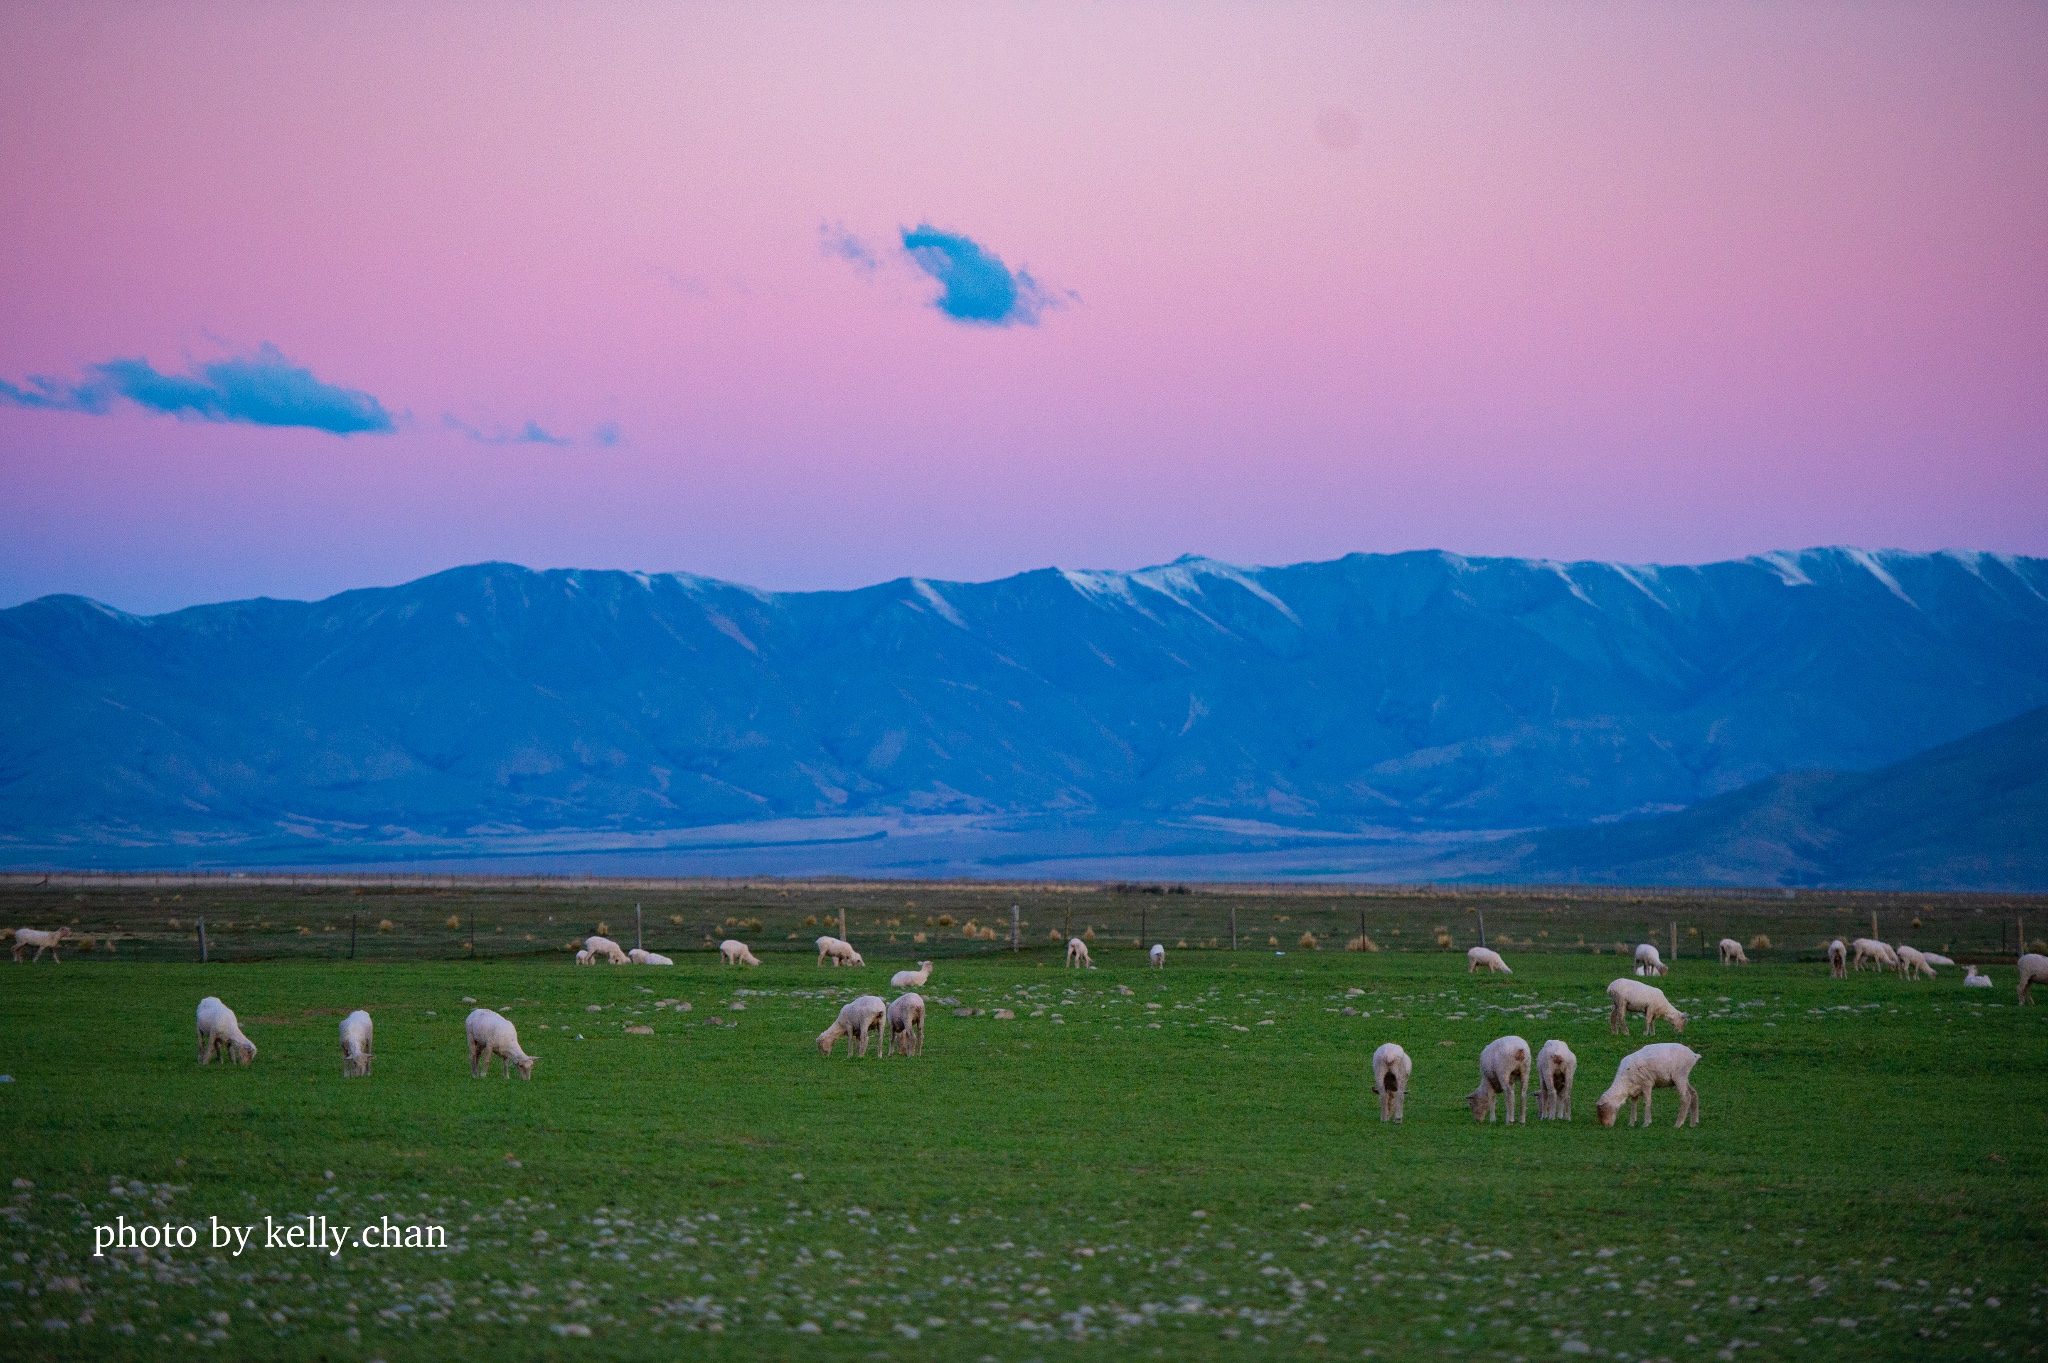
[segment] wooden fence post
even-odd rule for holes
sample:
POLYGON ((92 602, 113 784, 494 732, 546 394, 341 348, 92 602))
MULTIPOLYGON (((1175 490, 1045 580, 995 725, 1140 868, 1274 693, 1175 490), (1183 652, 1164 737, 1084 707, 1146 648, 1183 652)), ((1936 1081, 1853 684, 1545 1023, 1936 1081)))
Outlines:
POLYGON ((208 949, 203 916, 197 921, 197 932, 199 949, 202 963, 206 963, 208 959, 208 949))
POLYGON ((1230 950, 1234 952, 1237 950, 1237 913, 1236 906, 1232 905, 1230 912, 1230 950))
POLYGON ((1013 952, 1019 951, 1021 947, 1021 937, 1020 906, 1013 904, 1011 911, 1012 917, 1012 946, 1013 952))

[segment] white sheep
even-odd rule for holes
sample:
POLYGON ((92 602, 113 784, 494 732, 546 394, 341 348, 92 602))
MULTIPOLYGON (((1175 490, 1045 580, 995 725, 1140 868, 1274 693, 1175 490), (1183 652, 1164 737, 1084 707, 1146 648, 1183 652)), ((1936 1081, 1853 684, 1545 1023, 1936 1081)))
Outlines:
POLYGON ((1719 957, 1721 965, 1741 964, 1745 965, 1749 963, 1742 945, 1738 940, 1731 938, 1722 938, 1718 944, 1719 957))
POLYGON ((878 1027, 886 1025, 887 1005, 879 996, 861 995, 845 1005, 840 1011, 834 1023, 818 1036, 817 1041, 821 1054, 830 1055, 835 1044, 842 1037, 847 1038, 849 1059, 866 1054, 870 1033, 878 1027))
POLYGON ((372 1048, 372 1018, 365 1010, 355 1010, 342 1019, 339 1026, 340 1041, 343 1057, 343 1077, 368 1077, 371 1073, 373 1057, 372 1048))
POLYGON ((2023 1005, 2032 1004, 2031 987, 2036 982, 2048 982, 2048 956, 2029 952, 2018 958, 2018 1002, 2023 1005))
POLYGON ((1612 1127, 1622 1104, 1631 1104, 1630 1126, 1637 1125, 1638 1114, 1645 1129, 1650 1124, 1652 1093, 1658 1087, 1672 1087, 1678 1091, 1681 1107, 1676 1126, 1698 1125, 1699 1103, 1697 1090, 1690 1085, 1690 1073, 1699 1058, 1698 1053, 1679 1043, 1657 1043, 1645 1046, 1620 1061, 1614 1082, 1595 1104, 1600 1126, 1612 1127))
POLYGON ((1516 1085, 1520 1088, 1522 1122, 1526 1125, 1527 1090, 1531 1063, 1531 1054, 1527 1042, 1518 1036, 1509 1035, 1498 1038, 1484 1048, 1479 1059, 1481 1083, 1467 1098, 1475 1121, 1493 1122, 1497 1095, 1506 1094, 1507 1124, 1516 1122, 1516 1085))
POLYGON ((1537 1054, 1535 1065, 1539 1086, 1539 1119, 1571 1121, 1571 1098, 1577 1063, 1575 1053, 1562 1040, 1552 1039, 1546 1041, 1537 1054))
POLYGON ((587 949, 578 949, 575 955, 575 963, 580 966, 588 966, 595 964, 595 955, 587 949))
POLYGON ((617 942, 600 935, 593 935, 585 939, 584 947, 595 957, 604 959, 614 965, 629 964, 629 957, 617 942))
POLYGON ((1937 974, 1929 957, 1909 945, 1901 945, 1895 949, 1900 963, 1899 969, 1902 977, 1909 979, 1921 977, 1935 978, 1937 974))
POLYGON ((1482 946, 1474 946, 1468 950, 1468 974, 1478 971, 1482 966, 1491 973, 1514 973, 1497 952, 1482 946))
POLYGON ((1165 961, 1165 949, 1162 943, 1156 943, 1151 946, 1148 954, 1151 967, 1157 969, 1163 969, 1165 961))
POLYGON ((1992 987, 1993 982, 1991 978, 1979 972, 1975 965, 1969 965, 1967 969, 1966 976, 1962 983, 1965 987, 1986 988, 1992 987))
POLYGON ((748 944, 735 939, 727 939, 720 943, 719 948, 723 964, 756 967, 761 964, 760 960, 752 953, 748 944))
POLYGON ((823 965, 829 962, 834 966, 864 966, 864 961, 850 942, 828 935, 815 939, 819 953, 818 964, 823 965))
POLYGON ((908 991, 889 1003, 886 1014, 889 1036, 885 1049, 894 1049, 900 1054, 908 1056, 921 1055, 925 1036, 926 1005, 921 995, 908 991))
POLYGON ((202 1066, 224 1053, 236 1062, 245 1065, 251 1063, 257 1054, 257 1048, 241 1031, 236 1016, 217 996, 206 996, 197 1006, 196 1021, 199 1042, 198 1061, 202 1066))
POLYGON ((502 1058, 508 1080, 515 1068, 522 1079, 530 1080, 537 1057, 526 1054, 521 1048, 513 1022, 492 1010, 478 1007, 468 1015, 465 1022, 473 1077, 485 1077, 492 1058, 502 1058))
POLYGON ((1071 968, 1092 968, 1092 961, 1085 941, 1079 937, 1070 937, 1067 942, 1066 955, 1066 965, 1071 968))
POLYGON ((1827 951, 1831 977, 1838 979, 1846 978, 1848 973, 1848 950, 1842 939, 1834 939, 1828 944, 1827 951))
POLYGON ((1412 1073, 1412 1060, 1399 1044, 1390 1042, 1378 1047, 1373 1055, 1374 1091, 1379 1096, 1381 1122, 1403 1123, 1404 1100, 1412 1073))
POLYGON ((890 987, 900 989, 921 989, 928 981, 933 965, 932 960, 919 961, 917 970, 904 970, 896 972, 891 978, 890 987))
POLYGON ((1659 1017, 1671 1023, 1674 1029, 1682 1033, 1686 1023, 1686 1016, 1674 1008, 1660 989, 1625 978, 1618 978, 1611 982, 1606 991, 1612 1003, 1610 1018, 1610 1032, 1626 1035, 1629 1031, 1628 1016, 1633 1013, 1643 1013, 1646 1021, 1646 1035, 1654 1035, 1654 1023, 1659 1017))
POLYGON ((1668 966, 1661 960, 1661 956, 1655 944, 1643 943, 1636 947, 1633 956, 1636 976, 1653 975, 1661 976, 1668 973, 1668 966))
POLYGON ((1859 972, 1865 968, 1866 961, 1873 963, 1873 968, 1880 970, 1899 968, 1899 959, 1894 949, 1884 942, 1869 938, 1857 938, 1851 944, 1853 969, 1859 972))
POLYGON ((36 950, 31 963, 38 961, 45 950, 51 951, 53 962, 60 962, 58 951, 59 944, 71 936, 68 926, 61 926, 52 931, 21 928, 15 929, 12 956, 15 962, 21 962, 25 951, 32 946, 36 950))
POLYGON ((650 966, 671 966, 675 963, 669 956, 635 947, 628 952, 629 960, 634 964, 650 966))
POLYGON ((1923 953, 1925 960, 1931 965, 1945 967, 1953 967, 1957 962, 1943 954, 1932 952, 1923 953))

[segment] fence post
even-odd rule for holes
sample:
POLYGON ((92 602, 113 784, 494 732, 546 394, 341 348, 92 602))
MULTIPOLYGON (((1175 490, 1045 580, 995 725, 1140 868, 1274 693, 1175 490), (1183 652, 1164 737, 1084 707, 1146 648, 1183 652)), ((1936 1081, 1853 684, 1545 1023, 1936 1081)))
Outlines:
POLYGON ((1230 910, 1230 950, 1234 953, 1237 949, 1237 907, 1233 904, 1230 910))
POLYGON ((473 959, 475 955, 475 930, 474 915, 473 911, 468 917, 469 938, 468 945, 469 956, 473 959))
POLYGON ((1362 940, 1366 934, 1365 917, 1362 906, 1358 910, 1358 935, 1362 940))
POLYGON ((352 912, 351 919, 350 951, 349 957, 352 961, 356 959, 357 922, 359 915, 352 912))
POLYGON ((1011 912, 1012 916, 1012 946, 1013 952, 1019 951, 1021 947, 1020 927, 1020 906, 1013 904, 1011 912))
POLYGON ((1147 935, 1147 906, 1141 902, 1141 924, 1139 937, 1140 939, 1139 944, 1142 949, 1143 943, 1143 939, 1147 935))
POLYGON ((838 913, 839 925, 839 937, 843 940, 851 940, 847 937, 846 914, 846 909, 843 903, 838 913))
POLYGON ((636 901, 635 912, 635 943, 636 949, 644 948, 642 937, 642 914, 641 905, 636 901))
POLYGON ((202 963, 206 963, 208 959, 208 949, 203 916, 197 920, 197 931, 200 954, 202 963))
POLYGON ((1071 928, 1072 914, 1071 900, 1066 907, 1064 925, 1064 936, 1068 938, 1072 936, 1071 928))
POLYGON ((1678 953, 1678 938, 1676 930, 1676 924, 1674 920, 1670 925, 1670 931, 1671 953, 1673 960, 1677 959, 1678 953))
POLYGON ((1871 936, 1873 940, 1883 940, 1879 935, 1878 918, 1877 911, 1873 909, 1871 915, 1871 936))
POLYGON ((1487 945, 1486 933, 1484 925, 1483 910, 1475 910, 1478 923, 1479 943, 1482 948, 1487 945))

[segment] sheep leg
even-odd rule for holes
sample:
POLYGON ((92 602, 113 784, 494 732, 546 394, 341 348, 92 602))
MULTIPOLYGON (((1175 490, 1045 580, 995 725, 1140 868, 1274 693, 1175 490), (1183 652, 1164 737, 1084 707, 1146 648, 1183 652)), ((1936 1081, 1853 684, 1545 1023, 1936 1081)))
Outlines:
POLYGON ((480 1061, 486 1054, 485 1050, 475 1041, 470 1042, 470 1061, 472 1073, 472 1077, 481 1077, 479 1066, 480 1061))
POLYGON ((199 1036, 198 1063, 203 1066, 209 1063, 211 1056, 211 1039, 207 1034, 202 1032, 199 1036))
POLYGON ((1616 1000, 1610 1015, 1610 1034, 1619 1034, 1625 1025, 1626 1016, 1625 1005, 1622 1001, 1616 1000))

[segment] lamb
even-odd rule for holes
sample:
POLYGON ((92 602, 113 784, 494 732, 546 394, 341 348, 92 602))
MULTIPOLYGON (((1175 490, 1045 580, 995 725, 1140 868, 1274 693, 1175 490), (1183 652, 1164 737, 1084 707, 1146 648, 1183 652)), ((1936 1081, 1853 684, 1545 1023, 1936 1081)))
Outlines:
POLYGON ((1908 945, 1902 945, 1895 949, 1900 963, 1900 973, 1904 978, 1911 979, 1919 977, 1935 978, 1937 973, 1928 957, 1916 949, 1908 945))
POLYGON ((1839 939, 1834 939, 1828 944, 1827 953, 1830 966, 1830 974, 1832 978, 1841 979, 1846 978, 1848 973, 1847 962, 1848 957, 1846 945, 1839 939))
POLYGON ((1966 977, 1962 983, 1967 987, 1980 988, 1991 988, 1993 983, 1989 977, 1979 972, 1975 965, 1969 965, 1967 969, 1966 977))
POLYGON ((1671 1023, 1676 1031, 1683 1033, 1687 1017, 1672 1006, 1661 990, 1626 978, 1617 978, 1606 988, 1613 1005, 1610 1017, 1610 1032, 1626 1035, 1629 1031, 1628 1014, 1641 1012, 1646 1020, 1646 1035, 1654 1035, 1654 1021, 1661 1018, 1671 1023))
POLYGON ((848 1038, 848 1058, 866 1055, 870 1032, 885 1023, 888 1009, 884 1000, 875 995, 861 995, 845 1005, 840 1011, 834 1023, 818 1036, 817 1043, 821 1053, 828 1056, 839 1039, 848 1038))
POLYGON ((928 959, 918 963, 920 969, 898 971, 892 977, 890 983, 891 988, 908 989, 920 989, 927 983, 934 963, 928 959))
POLYGON ((1668 973, 1668 967, 1662 962, 1660 953, 1653 944, 1643 943, 1636 947, 1634 953, 1634 972, 1637 976, 1652 975, 1660 976, 1668 973))
POLYGON ((1155 943, 1148 952, 1151 967, 1157 969, 1163 969, 1165 958, 1165 949, 1163 944, 1155 943))
POLYGON ((1522 1122, 1526 1125, 1527 1088, 1531 1063, 1528 1043, 1517 1035, 1499 1037, 1485 1047, 1479 1058, 1481 1083, 1467 1098, 1475 1121, 1494 1121, 1496 1094, 1506 1094, 1507 1125, 1516 1121, 1516 1084, 1520 1086, 1522 1122))
POLYGON ((1734 964, 1749 964, 1744 948, 1738 940, 1730 938, 1722 938, 1718 944, 1720 962, 1723 966, 1734 964))
POLYGON ((355 1010, 342 1019, 339 1028, 344 1077, 369 1077, 372 1066, 372 1019, 366 1011, 355 1010))
POLYGON ((1475 973, 1483 966, 1491 973, 1513 973, 1504 960, 1496 951, 1480 946, 1474 946, 1468 950, 1468 973, 1475 973))
POLYGON ((1070 967, 1093 968, 1086 942, 1081 937, 1069 937, 1066 950, 1066 965, 1070 967))
POLYGON ((592 952, 586 949, 579 949, 575 955, 576 965, 586 966, 595 964, 595 958, 592 952))
POLYGON ((727 939, 720 944, 719 948, 723 964, 756 967, 762 964, 746 943, 733 939, 727 939))
POLYGON ((2048 956, 2035 953, 2027 953, 2018 958, 2018 1002, 2023 1005, 2032 1004, 2031 987, 2035 982, 2048 982, 2048 956))
POLYGON ((53 931, 19 928, 15 930, 15 941, 12 950, 13 961, 22 962, 24 952, 30 947, 35 947, 35 954, 31 963, 38 961, 45 950, 51 951, 53 962, 60 962, 58 951, 59 944, 71 936, 69 926, 61 926, 53 931))
POLYGON ((1896 952, 1888 945, 1878 940, 1867 938, 1857 938, 1851 944, 1853 969, 1860 972, 1865 966, 1866 961, 1873 962, 1876 969, 1897 969, 1899 962, 1896 952))
POLYGON ((1953 959, 1939 953, 1927 952, 1921 954, 1930 965, 1948 967, 1953 967, 1956 963, 1953 959))
POLYGON ((515 1068, 522 1080, 530 1080, 537 1057, 526 1054, 521 1048, 514 1025, 496 1011, 478 1007, 470 1013, 465 1022, 473 1077, 485 1077, 492 1058, 503 1058, 506 1076, 509 1080, 515 1068))
POLYGON ((603 958, 611 964, 618 965, 629 964, 629 957, 617 942, 601 935, 593 935, 585 939, 584 947, 595 957, 603 958))
POLYGON ((920 994, 908 991, 889 1003, 886 1015, 890 1038, 883 1050, 894 1049, 900 1054, 908 1056, 921 1055, 924 1042, 926 1010, 925 1003, 920 994))
POLYGON ((1636 1125, 1638 1114, 1645 1129, 1650 1125, 1652 1092, 1659 1087, 1677 1088, 1681 1106, 1676 1126, 1698 1125, 1699 1099, 1688 1078, 1700 1055, 1679 1043, 1657 1043, 1643 1047, 1620 1061, 1614 1082, 1595 1104, 1600 1126, 1611 1127, 1622 1104, 1631 1104, 1630 1126, 1636 1125))
POLYGON ((671 966, 675 963, 669 956, 635 947, 627 953, 631 962, 638 965, 661 966, 671 966))
POLYGON ((815 940, 819 953, 818 964, 823 965, 829 961, 833 966, 864 966, 865 962, 849 942, 825 934, 815 940))
POLYGON ((1551 1039, 1546 1041, 1538 1052, 1535 1064, 1539 1085, 1539 1119, 1571 1121, 1571 1097, 1577 1062, 1574 1052, 1561 1040, 1551 1039))
POLYGON ((1381 1121, 1402 1123, 1405 1093, 1409 1086, 1412 1073, 1412 1060, 1399 1044, 1390 1042, 1379 1046, 1373 1054, 1374 1091, 1379 1097, 1381 1121))
POLYGON ((195 1015, 199 1041, 198 1062, 203 1066, 224 1052, 238 1064, 246 1065, 252 1062, 257 1053, 257 1047, 242 1033, 235 1015, 217 996, 206 996, 199 1004, 195 1015))

